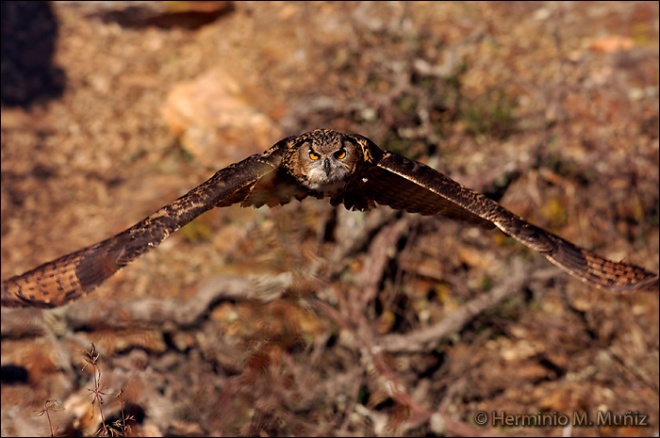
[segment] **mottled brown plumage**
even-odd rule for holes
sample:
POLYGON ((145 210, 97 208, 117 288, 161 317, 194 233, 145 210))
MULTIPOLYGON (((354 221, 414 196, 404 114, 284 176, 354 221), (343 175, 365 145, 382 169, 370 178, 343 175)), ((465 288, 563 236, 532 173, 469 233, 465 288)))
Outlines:
POLYGON ((658 275, 632 264, 606 260, 524 220, 483 195, 464 187, 442 174, 422 164, 382 150, 367 138, 359 135, 349 135, 330 130, 316 130, 298 136, 284 139, 263 153, 251 156, 216 173, 213 177, 173 202, 116 236, 44 264, 30 271, 2 281, 2 305, 14 307, 56 307, 70 302, 91 291, 123 267, 147 251, 157 246, 171 234, 207 210, 239 203, 243 206, 282 205, 293 199, 301 200, 308 196, 330 199, 332 205, 344 204, 347 209, 365 210, 381 205, 424 215, 440 215, 490 228, 496 227, 525 245, 541 253, 553 263, 587 284, 613 291, 658 290, 658 275))

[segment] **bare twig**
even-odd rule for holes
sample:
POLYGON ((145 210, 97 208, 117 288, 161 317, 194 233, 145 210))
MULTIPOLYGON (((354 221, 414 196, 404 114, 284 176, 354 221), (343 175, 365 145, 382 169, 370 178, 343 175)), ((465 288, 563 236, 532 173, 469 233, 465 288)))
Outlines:
POLYGON ((54 429, 52 423, 50 416, 50 411, 63 411, 64 409, 59 406, 59 402, 55 400, 49 399, 44 402, 44 409, 39 412, 40 416, 45 414, 48 422, 50 434, 51 437, 55 437, 54 429))
POLYGON ((101 429, 103 432, 104 436, 110 436, 110 434, 106 424, 105 416, 103 410, 103 396, 106 394, 102 391, 101 384, 101 371, 98 362, 100 355, 96 353, 95 345, 92 342, 90 349, 85 354, 85 360, 87 364, 92 366, 94 384, 93 382, 93 388, 87 390, 93 393, 93 399, 92 404, 96 404, 98 410, 101 418, 101 429))

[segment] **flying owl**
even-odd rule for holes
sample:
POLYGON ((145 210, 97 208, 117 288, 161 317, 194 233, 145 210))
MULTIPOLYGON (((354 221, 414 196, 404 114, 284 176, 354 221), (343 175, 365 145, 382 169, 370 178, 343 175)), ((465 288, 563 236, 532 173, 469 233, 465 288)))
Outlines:
POLYGON ((41 265, 30 271, 2 281, 2 307, 57 307, 72 301, 93 290, 127 264, 165 240, 168 236, 208 210, 240 203, 242 207, 267 205, 272 207, 308 197, 329 198, 332 205, 344 204, 347 209, 366 210, 382 205, 424 215, 438 215, 461 220, 487 228, 496 228, 543 255, 556 265, 578 279, 592 286, 611 291, 658 290, 659 276, 631 263, 610 261, 575 245, 550 232, 531 224, 482 194, 465 187, 427 166, 394 153, 383 151, 366 137, 327 129, 319 129, 301 135, 283 139, 264 152, 250 156, 219 171, 208 180, 173 202, 124 231, 108 239, 41 265))

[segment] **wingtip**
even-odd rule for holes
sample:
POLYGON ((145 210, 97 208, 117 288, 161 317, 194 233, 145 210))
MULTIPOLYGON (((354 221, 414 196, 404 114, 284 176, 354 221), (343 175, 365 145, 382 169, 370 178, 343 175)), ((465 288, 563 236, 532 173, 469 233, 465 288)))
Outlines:
POLYGON ((660 284, 660 277, 656 274, 649 273, 648 277, 630 283, 624 284, 619 283, 609 284, 586 282, 589 284, 593 284, 600 289, 612 292, 620 293, 643 292, 659 292, 660 284))
POLYGON ((634 285, 634 291, 651 292, 659 292, 660 286, 660 275, 654 275, 634 285))

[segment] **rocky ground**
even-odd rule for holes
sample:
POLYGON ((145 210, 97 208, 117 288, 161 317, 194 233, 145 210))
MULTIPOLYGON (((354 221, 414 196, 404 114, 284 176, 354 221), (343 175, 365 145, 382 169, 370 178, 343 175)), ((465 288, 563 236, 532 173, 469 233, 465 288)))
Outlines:
MULTIPOLYGON (((658 9, 657 2, 394 2, 358 3, 126 2, 118 4, 41 3, 28 12, 11 2, 3 2, 2 161, 2 279, 121 231, 210 177, 217 169, 267 148, 282 137, 322 127, 361 133, 383 147, 423 161, 464 184, 484 192, 518 214, 608 258, 628 260, 659 272, 658 9)), ((365 213, 349 212, 316 199, 272 209, 224 208, 207 213, 118 274, 89 297, 58 310, 2 310, 2 435, 287 435, 304 436, 381 435, 644 436, 658 433, 658 293, 608 294, 578 282, 504 235, 444 219, 397 213, 384 208, 365 213), (571 421, 586 414, 596 424, 583 428, 571 421), (520 418, 539 418, 537 427, 522 427, 520 418), (490 415, 482 425, 480 411, 490 415)))

